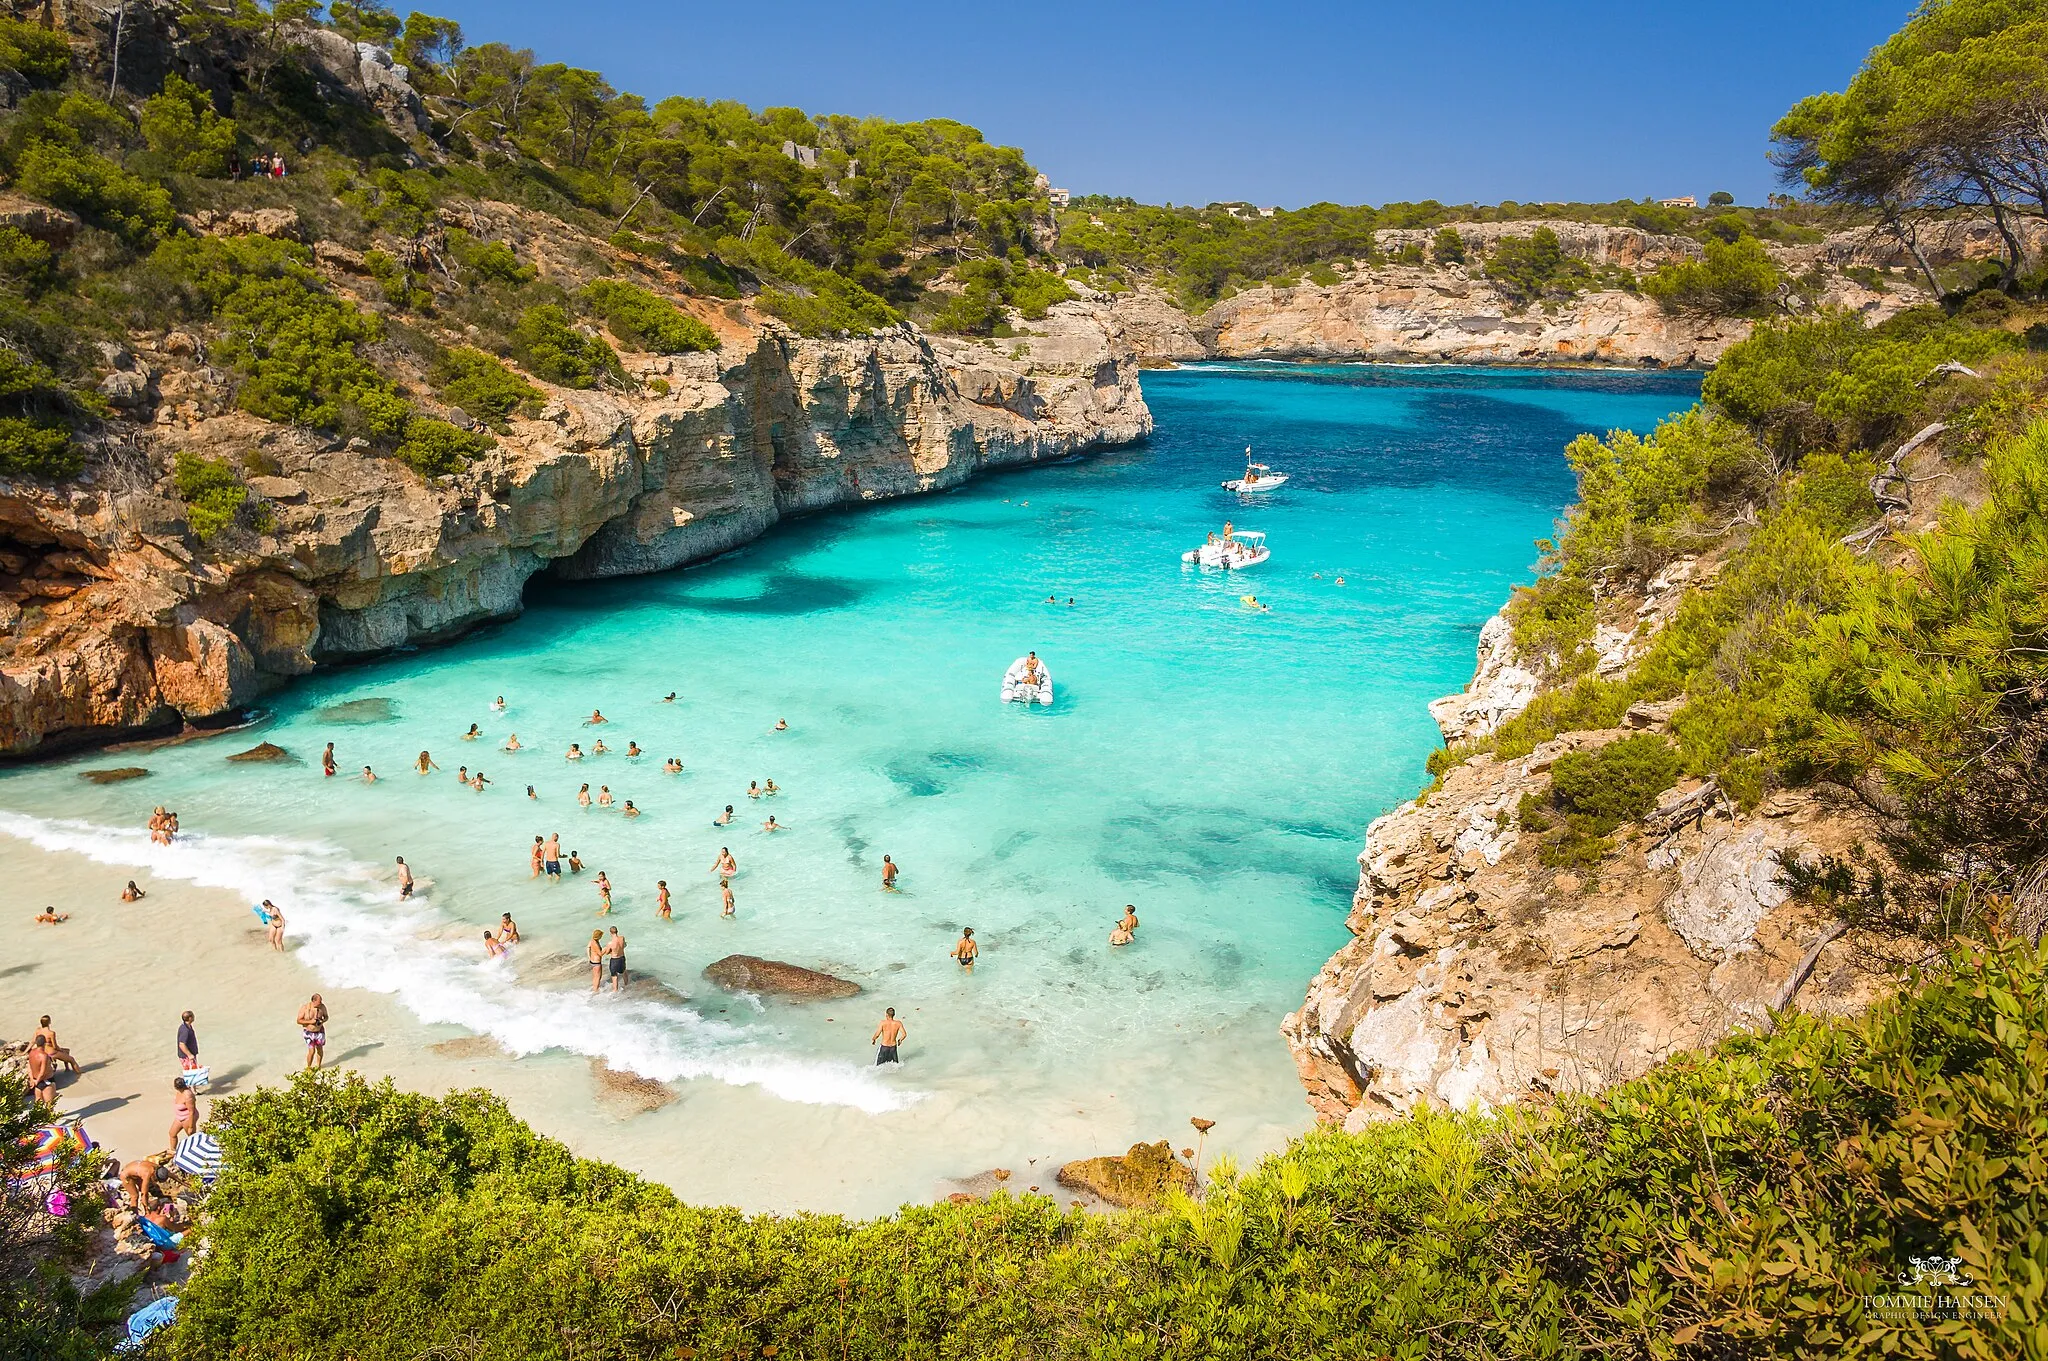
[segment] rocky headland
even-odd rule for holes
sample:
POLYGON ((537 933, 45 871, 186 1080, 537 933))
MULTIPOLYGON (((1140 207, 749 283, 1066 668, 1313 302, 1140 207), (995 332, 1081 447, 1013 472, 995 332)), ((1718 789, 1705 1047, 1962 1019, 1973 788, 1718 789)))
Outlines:
MULTIPOLYGON (((1131 347, 1109 309, 1075 301, 1002 346, 930 337, 908 326, 852 340, 808 340, 736 306, 712 316, 727 341, 721 351, 674 357, 623 354, 637 392, 551 388, 537 418, 513 418, 498 447, 460 473, 433 479, 310 430, 270 423, 232 407, 226 377, 207 363, 204 339, 181 333, 136 338, 115 371, 134 378, 116 456, 75 487, 0 480, 0 753, 12 755, 226 719, 283 682, 327 665, 439 640, 519 611, 524 584, 539 572, 586 579, 658 571, 721 553, 755 538, 787 515, 950 488, 986 469, 1045 460, 1142 438, 1151 428, 1131 347), (271 507, 273 531, 204 547, 192 536, 167 474, 173 453, 253 457, 267 470, 248 484, 271 507)), ((347 264, 322 263, 345 287, 347 264)))

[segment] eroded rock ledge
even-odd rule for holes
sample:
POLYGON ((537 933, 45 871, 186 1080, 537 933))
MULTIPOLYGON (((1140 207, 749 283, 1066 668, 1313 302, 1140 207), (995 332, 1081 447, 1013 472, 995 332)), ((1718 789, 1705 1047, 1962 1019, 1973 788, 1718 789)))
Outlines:
POLYGON ((539 419, 517 420, 498 448, 459 475, 426 481, 397 463, 224 407, 221 378, 182 335, 139 346, 132 366, 159 423, 142 428, 139 456, 84 486, 0 482, 0 755, 16 756, 220 718, 318 666, 449 638, 480 623, 518 613, 526 580, 544 570, 579 579, 659 571, 735 548, 792 513, 953 488, 984 469, 1041 461, 1141 439, 1152 429, 1131 348, 1116 317, 1097 305, 1068 302, 1005 347, 928 337, 909 327, 852 340, 807 340, 769 322, 717 354, 624 357, 648 386, 635 395, 553 389, 539 419), (271 503, 275 532, 206 550, 188 536, 181 506, 164 497, 163 469, 180 449, 264 465, 250 489, 271 503))
MULTIPOLYGON (((1369 829, 1349 926, 1355 938, 1327 962, 1282 1028, 1318 1118, 1347 1126, 1420 1108, 1483 1109, 1547 1093, 1593 1090, 1636 1076, 1667 1055, 1763 1022, 1810 948, 1840 928, 1787 894, 1777 855, 1840 854, 1878 832, 1870 814, 1846 791, 1780 792, 1745 814, 1698 780, 1678 784, 1593 874, 1543 866, 1535 839, 1517 830, 1517 808, 1525 794, 1543 795, 1557 757, 1667 725, 1676 703, 1636 705, 1620 729, 1568 733, 1513 761, 1478 755, 1452 770, 1438 788, 1376 820, 1369 829)), ((1482 633, 1480 666, 1468 691, 1430 706, 1449 740, 1487 736, 1534 697, 1536 665, 1516 655, 1505 619, 1482 633)), ((1867 944, 1849 933, 1823 946, 1798 1001, 1808 1011, 1859 1011, 1883 986, 1855 963, 1867 944)), ((1643 620, 1635 634, 1603 629, 1601 669, 1623 670, 1670 611, 1690 562, 1660 578, 1664 589, 1620 605, 1643 620)))

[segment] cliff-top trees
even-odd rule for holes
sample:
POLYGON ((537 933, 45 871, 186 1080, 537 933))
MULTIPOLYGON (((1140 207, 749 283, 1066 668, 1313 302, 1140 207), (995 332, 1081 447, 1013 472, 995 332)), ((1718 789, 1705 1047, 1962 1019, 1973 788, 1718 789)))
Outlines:
POLYGON ((1773 128, 1774 161, 1819 200, 1874 211, 1914 255, 1932 286, 1940 287, 1917 245, 1917 229, 1929 215, 1960 207, 1990 213, 2004 247, 2001 286, 2012 286, 2025 256, 2014 220, 2022 216, 2048 216, 2048 32, 2048 0, 1926 0, 1902 31, 1872 53, 1847 89, 1802 100, 1773 128))

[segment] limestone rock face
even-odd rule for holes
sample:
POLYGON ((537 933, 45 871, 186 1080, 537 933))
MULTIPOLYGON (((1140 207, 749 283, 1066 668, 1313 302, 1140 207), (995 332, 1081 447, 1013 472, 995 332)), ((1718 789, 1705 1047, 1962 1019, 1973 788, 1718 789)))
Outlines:
POLYGON ((928 338, 908 327, 854 340, 805 340, 769 321, 729 339, 725 350, 677 357, 626 356, 642 379, 664 378, 666 394, 553 390, 539 419, 515 418, 494 449, 457 475, 427 481, 398 463, 266 422, 211 398, 196 344, 161 345, 147 352, 166 367, 149 463, 89 491, 0 479, 0 755, 17 755, 220 715, 324 664, 440 640, 520 610, 525 582, 540 570, 583 579, 663 570, 744 544, 788 514, 955 487, 984 468, 1060 458, 1144 437, 1152 429, 1127 334, 1106 307, 1062 303, 1027 337, 994 345, 928 338), (269 465, 248 482, 275 522, 270 534, 233 530, 209 546, 191 540, 165 471, 181 450, 269 465), (170 411, 172 389, 199 394, 170 411))
POLYGON ((1473 679, 1464 691, 1432 702, 1428 707, 1447 744, 1490 736, 1502 723, 1520 713, 1533 700, 1542 682, 1539 674, 1524 663, 1515 651, 1512 627, 1503 611, 1490 618, 1482 628, 1478 642, 1478 664, 1473 679))
POLYGON ((859 994, 862 990, 858 984, 826 973, 787 963, 746 955, 735 954, 723 958, 706 967, 703 972, 707 979, 727 990, 768 994, 801 1000, 845 998, 859 994))
MULTIPOLYGON (((1664 1056, 1762 1022, 1807 948, 1831 926, 1821 911, 1789 899, 1779 855, 1834 853, 1878 841, 1868 809, 1848 791, 1780 791, 1752 813, 1741 813, 1713 786, 1689 780, 1666 792, 1639 828, 1622 829, 1597 867, 1565 870, 1543 864, 1541 833, 1519 826, 1524 796, 1546 797, 1557 757, 1667 724, 1676 704, 1667 700, 1630 711, 1625 728, 1562 734, 1514 760, 1479 754, 1452 768, 1433 791, 1379 818, 1368 827, 1349 926, 1354 938, 1326 963, 1282 1028, 1317 1116, 1347 1126, 1422 1107, 1470 1109, 1600 1087, 1638 1075, 1664 1056)), ((1449 740, 1485 736, 1534 695, 1534 681, 1513 679, 1505 620, 1496 617, 1482 635, 1480 668, 1469 691, 1431 706, 1449 740)), ((1799 1004, 1813 1011, 1857 1011, 1885 989, 1882 974, 1859 966, 1874 955, 1873 940, 1851 931, 1825 946, 1799 1004)), ((1601 599, 1602 618, 1638 622, 1633 633, 1617 627, 1625 669, 1675 610, 1678 583, 1699 577, 1699 564, 1684 559, 1638 590, 1601 599)))

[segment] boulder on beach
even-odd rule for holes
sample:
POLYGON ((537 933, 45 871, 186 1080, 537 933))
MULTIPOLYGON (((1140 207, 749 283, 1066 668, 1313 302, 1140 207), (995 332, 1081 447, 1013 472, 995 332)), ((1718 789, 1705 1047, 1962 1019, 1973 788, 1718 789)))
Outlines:
POLYGON ((703 972, 706 978, 727 990, 776 995, 801 1000, 851 997, 863 991, 859 984, 797 965, 735 953, 706 966, 703 972))
POLYGON ((284 749, 266 741, 248 750, 230 755, 225 759, 235 762, 270 762, 290 759, 289 753, 284 749))
POLYGON ((80 778, 95 785, 104 785, 128 781, 145 777, 151 773, 145 767, 119 767, 88 770, 79 772, 80 778))
POLYGON ((1192 1192, 1197 1184, 1193 1170, 1176 1158, 1170 1144, 1163 1140, 1153 1144, 1135 1143, 1123 1156, 1105 1156, 1069 1162, 1060 1167, 1055 1178, 1060 1185, 1088 1193, 1119 1208, 1158 1203, 1174 1189, 1192 1192))

